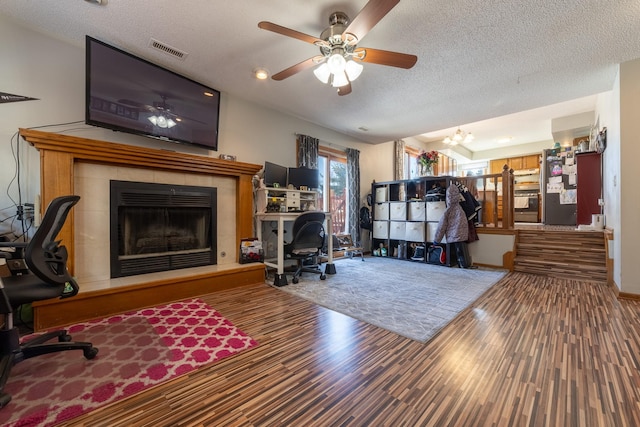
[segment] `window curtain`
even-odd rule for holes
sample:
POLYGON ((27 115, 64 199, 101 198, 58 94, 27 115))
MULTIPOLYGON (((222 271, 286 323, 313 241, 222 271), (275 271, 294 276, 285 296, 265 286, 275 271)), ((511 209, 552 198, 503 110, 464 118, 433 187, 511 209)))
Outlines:
POLYGON ((359 150, 350 148, 346 148, 347 160, 347 178, 348 214, 349 233, 354 241, 360 243, 359 211, 360 209, 360 178, 359 155, 359 150))
POLYGON ((296 139, 297 143, 297 155, 298 167, 305 167, 311 169, 318 169, 318 161, 319 139, 310 136, 298 134, 296 139))
POLYGON ((394 165, 394 180, 401 180, 405 179, 404 175, 405 165, 405 144, 404 140, 395 140, 394 143, 395 152, 394 165))

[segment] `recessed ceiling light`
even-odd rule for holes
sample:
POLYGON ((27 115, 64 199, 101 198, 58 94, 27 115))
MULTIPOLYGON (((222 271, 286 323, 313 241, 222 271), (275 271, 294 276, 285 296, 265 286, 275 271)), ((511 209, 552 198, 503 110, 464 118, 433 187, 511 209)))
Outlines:
POLYGON ((254 77, 260 80, 264 80, 268 78, 269 74, 267 70, 263 68, 258 68, 254 69, 254 77))
POLYGON ((364 132, 368 132, 369 130, 369 129, 363 126, 359 127, 358 129, 364 132))
POLYGON ((90 3, 96 4, 99 5, 105 5, 107 2, 107 0, 84 0, 90 3))

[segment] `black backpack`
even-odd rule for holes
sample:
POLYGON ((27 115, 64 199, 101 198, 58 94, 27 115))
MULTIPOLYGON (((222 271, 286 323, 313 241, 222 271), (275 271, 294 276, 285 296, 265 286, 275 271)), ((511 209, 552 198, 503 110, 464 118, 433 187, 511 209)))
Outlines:
POLYGON ((372 230, 373 226, 371 219, 371 215, 370 210, 367 206, 362 206, 360 209, 359 219, 360 227, 367 230, 372 230))

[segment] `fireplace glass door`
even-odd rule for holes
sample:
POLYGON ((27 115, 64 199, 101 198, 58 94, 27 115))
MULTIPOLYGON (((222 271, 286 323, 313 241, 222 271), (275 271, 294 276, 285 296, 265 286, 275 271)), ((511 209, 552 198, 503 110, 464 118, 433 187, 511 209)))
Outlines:
POLYGON ((213 264, 216 264, 216 189, 212 188, 118 181, 111 181, 111 278, 213 264))

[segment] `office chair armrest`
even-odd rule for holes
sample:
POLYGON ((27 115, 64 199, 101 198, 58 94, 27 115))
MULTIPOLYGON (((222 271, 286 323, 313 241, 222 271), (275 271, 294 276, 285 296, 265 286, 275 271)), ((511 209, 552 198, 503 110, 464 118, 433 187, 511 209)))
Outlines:
POLYGON ((24 250, 28 244, 27 242, 0 242, 0 258, 9 259, 20 259, 24 258, 24 250), (8 251, 2 250, 2 248, 15 249, 15 251, 8 251))
POLYGON ((28 244, 28 242, 0 242, 0 248, 26 248, 28 244))

